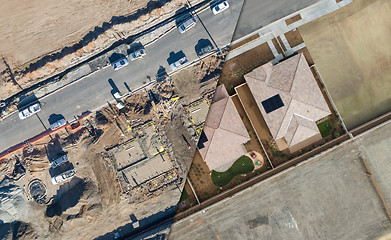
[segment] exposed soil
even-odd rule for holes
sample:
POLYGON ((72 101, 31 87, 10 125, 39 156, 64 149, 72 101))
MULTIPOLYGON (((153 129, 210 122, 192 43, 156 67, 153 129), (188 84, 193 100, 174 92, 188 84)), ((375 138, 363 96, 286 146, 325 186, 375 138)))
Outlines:
POLYGON ((230 95, 234 94, 234 87, 246 82, 242 76, 250 72, 254 69, 274 59, 274 56, 269 47, 267 43, 264 43, 251 50, 244 53, 236 57, 225 62, 220 76, 219 82, 225 85, 226 88, 230 95))
POLYGON ((212 57, 205 58, 201 61, 195 65, 189 68, 184 69, 177 73, 172 77, 172 81, 174 86, 175 91, 178 95, 183 97, 183 101, 190 103, 200 98, 207 92, 214 88, 217 83, 216 81, 219 76, 221 72, 221 68, 224 62, 222 57, 210 56, 212 57))
MULTIPOLYGON (((2 90, 0 94, 0 98, 5 99, 21 90, 31 86, 46 78, 86 59, 110 46, 115 42, 140 32, 173 15, 176 11, 185 6, 189 2, 182 0, 158 0, 154 1, 136 0, 94 1, 90 0, 84 1, 68 1, 54 2, 49 0, 31 1, 23 0, 18 2, 10 1, 1 1, 0 8, 1 23, 0 28, 0 56, 2 57, 0 67, 0 82, 2 90)), ((200 0, 191 0, 191 4, 196 4, 200 0)))
POLYGON ((289 44, 292 48, 304 42, 304 40, 302 38, 298 29, 295 29, 295 31, 292 30, 284 34, 289 44))
POLYGON ((255 35, 248 37, 250 38, 245 39, 240 42, 230 46, 229 49, 229 51, 233 51, 232 50, 240 47, 246 44, 259 38, 260 37, 258 33, 255 34, 255 35))

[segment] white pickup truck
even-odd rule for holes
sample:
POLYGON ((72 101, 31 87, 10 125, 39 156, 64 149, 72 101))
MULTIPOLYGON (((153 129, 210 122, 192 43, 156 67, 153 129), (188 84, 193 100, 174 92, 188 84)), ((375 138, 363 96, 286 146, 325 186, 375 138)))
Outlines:
POLYGON ((71 179, 76 175, 76 171, 73 169, 72 169, 53 177, 52 178, 51 180, 54 185, 55 185, 59 184, 63 182, 71 179))

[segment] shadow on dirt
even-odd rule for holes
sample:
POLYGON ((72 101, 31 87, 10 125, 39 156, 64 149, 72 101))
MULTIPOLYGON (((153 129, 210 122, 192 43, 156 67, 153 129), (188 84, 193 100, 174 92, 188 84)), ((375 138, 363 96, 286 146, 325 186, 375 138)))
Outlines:
POLYGON ((70 208, 75 206, 79 201, 86 189, 86 182, 82 179, 75 177, 72 180, 61 185, 55 196, 54 196, 51 204, 47 207, 45 215, 48 217, 60 216, 63 212, 70 208))

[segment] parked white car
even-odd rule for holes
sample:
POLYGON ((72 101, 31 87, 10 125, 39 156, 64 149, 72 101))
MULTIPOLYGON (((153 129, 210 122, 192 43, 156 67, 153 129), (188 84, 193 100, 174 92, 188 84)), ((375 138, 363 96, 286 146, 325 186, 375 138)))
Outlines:
POLYGON ((183 65, 188 61, 186 57, 184 57, 175 62, 169 65, 172 70, 174 71, 176 70, 183 65))
POLYGON ((128 65, 129 63, 126 57, 124 57, 112 63, 113 68, 114 70, 118 70, 128 65))
POLYGON ((53 177, 52 178, 51 180, 54 185, 55 185, 59 184, 63 182, 71 179, 76 175, 76 171, 73 169, 72 169, 53 177))
POLYGON ((132 61, 133 61, 137 59, 141 58, 146 55, 146 52, 144 48, 139 48, 141 49, 138 49, 132 52, 127 56, 129 56, 129 60, 132 61))
POLYGON ((227 1, 222 1, 224 2, 221 2, 217 4, 212 7, 212 12, 216 15, 220 13, 229 8, 229 5, 227 1))
POLYGON ((178 25, 178 29, 180 33, 184 33, 196 25, 197 19, 195 16, 191 16, 191 17, 185 20, 180 24, 178 25))
POLYGON ((24 119, 29 117, 35 114, 40 111, 41 111, 41 105, 38 103, 36 103, 23 109, 19 111, 19 117, 20 119, 24 119))

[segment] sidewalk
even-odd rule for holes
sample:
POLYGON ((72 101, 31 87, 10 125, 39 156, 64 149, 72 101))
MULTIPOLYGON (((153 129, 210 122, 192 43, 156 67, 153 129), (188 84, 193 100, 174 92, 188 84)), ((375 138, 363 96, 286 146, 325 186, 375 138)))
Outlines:
POLYGON ((252 49, 266 42, 267 42, 276 59, 273 61, 279 61, 285 57, 282 54, 278 54, 277 50, 273 44, 271 40, 274 38, 280 37, 283 44, 286 50, 284 53, 287 57, 291 55, 298 50, 305 47, 305 42, 299 45, 292 48, 285 37, 284 34, 318 18, 323 16, 345 6, 354 0, 343 0, 337 4, 335 0, 325 0, 287 16, 269 25, 259 29, 231 43, 231 46, 240 42, 254 35, 259 34, 260 37, 231 51, 227 54, 226 61, 227 61, 252 49), (291 24, 287 25, 286 20, 298 15, 300 14, 301 19, 291 24))

